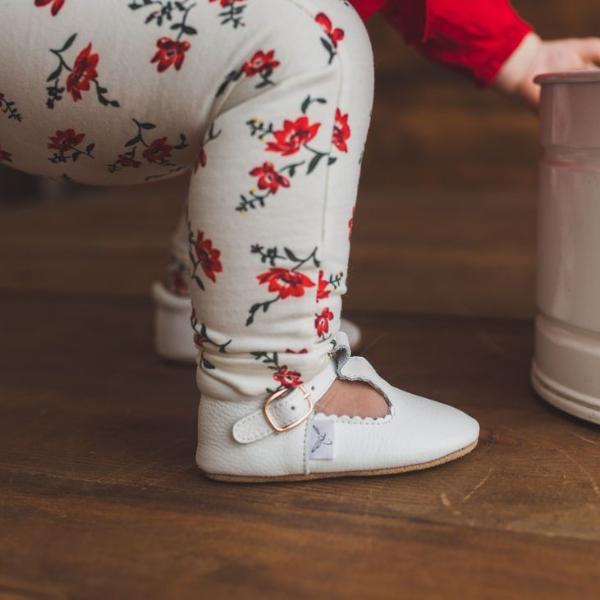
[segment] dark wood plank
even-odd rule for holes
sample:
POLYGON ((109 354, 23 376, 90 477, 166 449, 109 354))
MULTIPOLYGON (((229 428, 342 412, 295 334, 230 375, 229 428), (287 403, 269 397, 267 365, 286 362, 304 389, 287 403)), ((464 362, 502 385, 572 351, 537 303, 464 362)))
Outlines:
POLYGON ((5 259, 0 264, 0 288, 7 291, 49 291, 57 293, 101 294, 105 296, 130 296, 147 297, 150 283, 162 274, 168 257, 170 237, 175 228, 186 197, 187 181, 182 179, 148 185, 113 188, 80 188, 64 199, 35 205, 27 204, 20 206, 13 203, 10 209, 4 209, 0 219, 0 252, 5 259))
POLYGON ((400 188, 377 194, 359 196, 350 267, 350 289, 346 305, 348 309, 407 314, 454 314, 464 316, 484 316, 528 318, 534 314, 535 250, 535 196, 515 190, 488 191, 482 190, 431 190, 400 188))

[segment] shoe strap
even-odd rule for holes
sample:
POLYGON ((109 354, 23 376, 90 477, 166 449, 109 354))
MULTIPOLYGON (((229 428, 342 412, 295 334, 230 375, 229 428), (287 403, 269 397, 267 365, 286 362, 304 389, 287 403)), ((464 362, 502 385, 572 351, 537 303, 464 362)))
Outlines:
POLYGON ((351 357, 351 349, 348 337, 347 337, 346 333, 340 330, 335 335, 332 342, 333 347, 330 354, 335 357, 338 369, 351 357))
POLYGON ((291 429, 305 421, 311 414, 315 404, 329 388, 337 377, 336 360, 331 358, 324 369, 310 381, 290 390, 281 390, 281 395, 254 412, 240 419, 234 424, 232 432, 234 438, 238 443, 247 444, 264 438, 270 435, 291 429))

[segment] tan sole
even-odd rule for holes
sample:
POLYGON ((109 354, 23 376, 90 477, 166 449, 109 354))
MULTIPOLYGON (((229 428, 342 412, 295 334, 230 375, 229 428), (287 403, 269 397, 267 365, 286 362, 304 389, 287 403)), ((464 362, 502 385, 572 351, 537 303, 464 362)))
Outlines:
POLYGON ((205 476, 211 479, 224 482, 249 483, 289 482, 313 480, 330 478, 375 476, 396 474, 427 469, 453 461, 464 456, 469 453, 477 446, 478 440, 468 446, 435 460, 417 464, 380 469, 338 472, 283 475, 266 477, 254 476, 238 476, 234 475, 209 473, 202 471, 205 476))

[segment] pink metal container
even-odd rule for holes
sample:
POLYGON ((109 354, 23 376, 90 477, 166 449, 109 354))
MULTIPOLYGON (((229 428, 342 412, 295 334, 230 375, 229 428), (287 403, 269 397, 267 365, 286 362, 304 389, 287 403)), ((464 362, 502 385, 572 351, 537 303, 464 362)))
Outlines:
POLYGON ((540 189, 538 227, 538 252, 536 346, 532 369, 532 382, 537 392, 546 400, 560 409, 592 422, 600 423, 600 73, 591 71, 542 75, 535 80, 542 85, 541 116, 541 142, 544 150, 540 170, 540 189))

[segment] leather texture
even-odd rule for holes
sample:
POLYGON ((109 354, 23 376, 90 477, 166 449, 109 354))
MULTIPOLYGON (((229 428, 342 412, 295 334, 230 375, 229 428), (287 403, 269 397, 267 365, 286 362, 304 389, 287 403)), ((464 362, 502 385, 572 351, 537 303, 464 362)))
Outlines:
MULTIPOLYGON (((478 422, 458 409, 404 391, 387 384, 364 357, 351 357, 346 336, 340 332, 336 335, 337 349, 330 355, 331 363, 312 381, 304 385, 312 391, 316 404, 309 418, 295 428, 281 433, 274 430, 263 436, 266 419, 255 416, 262 412, 266 398, 215 400, 203 395, 199 407, 197 464, 203 471, 212 474, 262 477, 319 473, 335 473, 410 466, 437 460, 473 444, 479 437, 478 422), (326 382, 336 376, 342 379, 366 382, 382 393, 390 408, 388 415, 375 419, 318 413, 318 400, 329 386, 326 382), (330 460, 311 460, 310 429, 325 420, 335 422, 334 458, 330 460)), ((283 422, 289 418, 289 399, 302 399, 302 394, 287 395, 286 409, 279 415, 283 422)))
POLYGON ((336 370, 332 360, 323 371, 311 381, 309 385, 296 388, 289 391, 269 405, 265 405, 249 415, 242 418, 234 424, 232 433, 235 440, 240 443, 250 443, 279 432, 273 425, 280 429, 288 427, 299 421, 306 415, 311 416, 315 402, 327 391, 336 378, 336 370))

